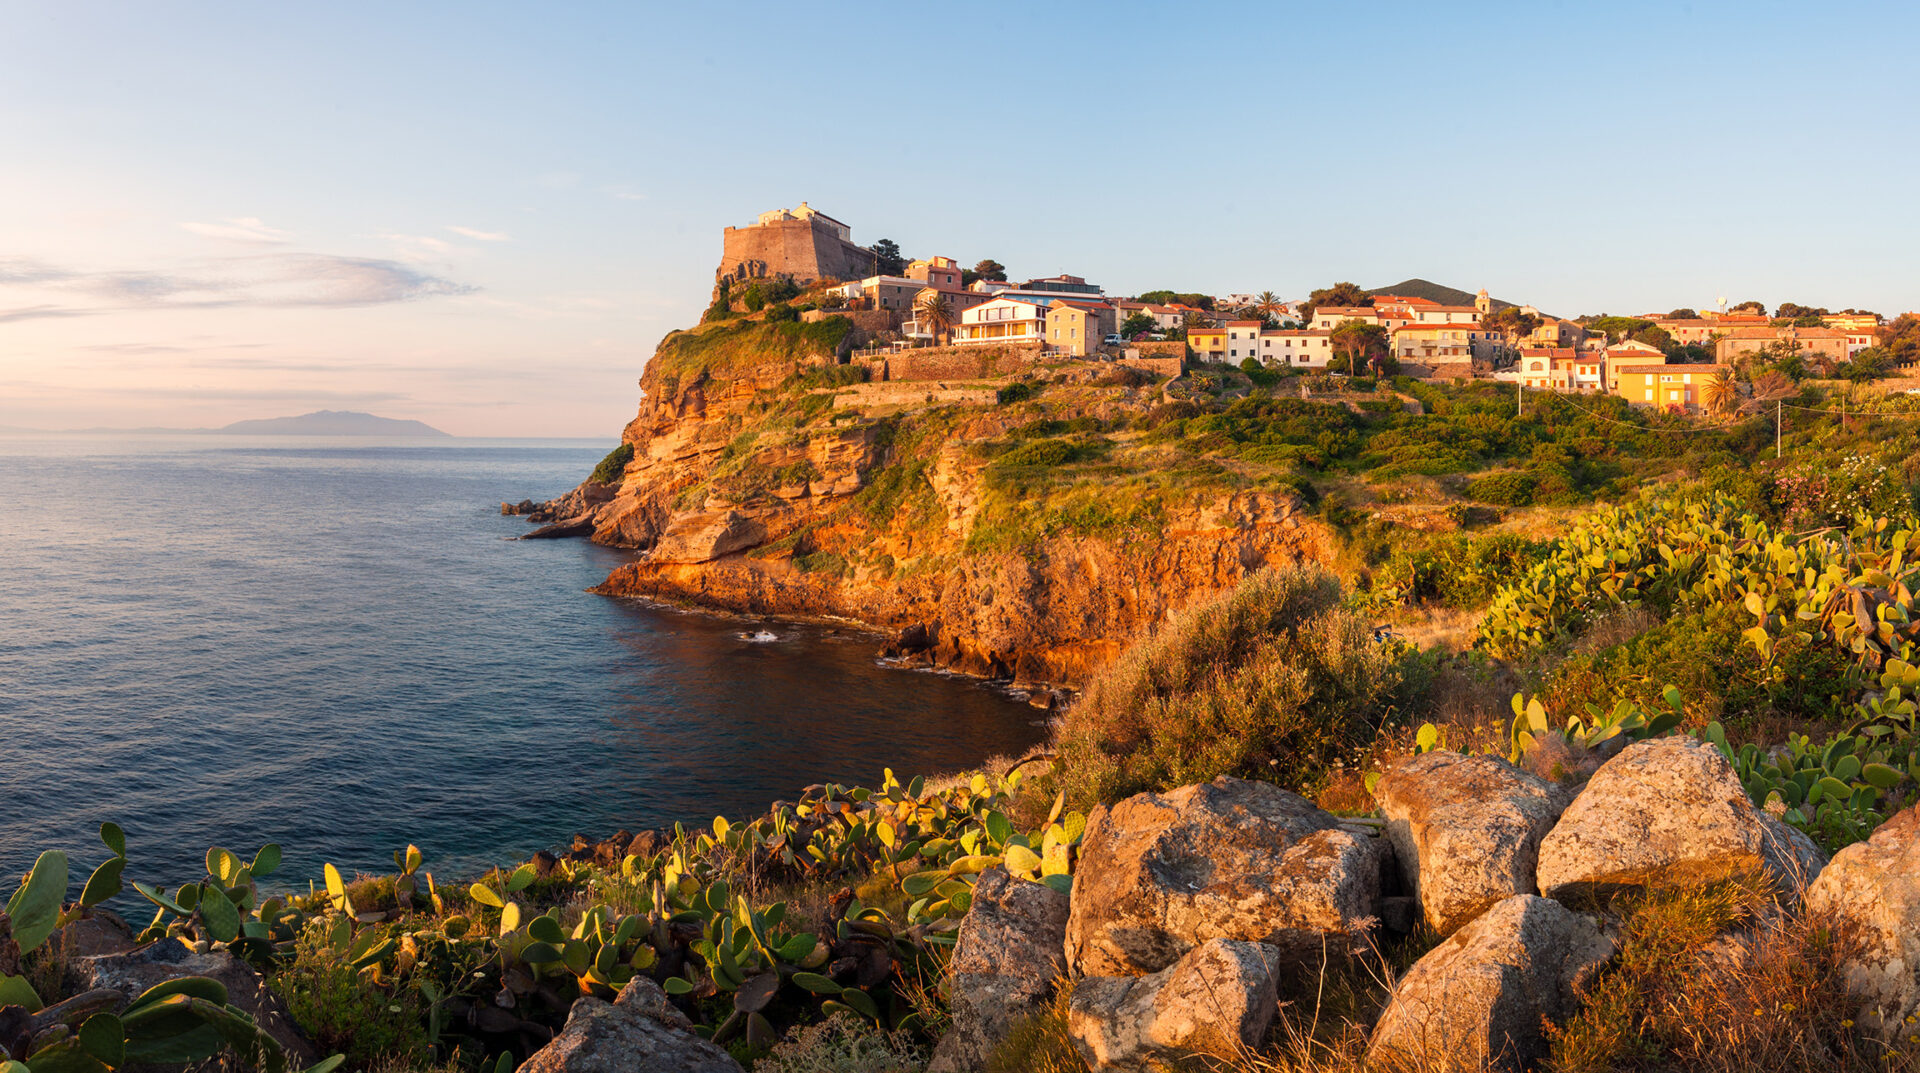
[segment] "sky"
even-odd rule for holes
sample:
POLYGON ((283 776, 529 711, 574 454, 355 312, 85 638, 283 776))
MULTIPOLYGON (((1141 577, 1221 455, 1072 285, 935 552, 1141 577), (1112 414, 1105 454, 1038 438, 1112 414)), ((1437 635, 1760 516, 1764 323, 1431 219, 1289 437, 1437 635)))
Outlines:
POLYGON ((1018 6, 427 2, 294 4, 0 0, 0 427, 202 426, 323 409, 359 409, 473 436, 615 436, 639 404, 638 376, 662 335, 694 323, 708 300, 724 228, 803 200, 851 225, 857 243, 893 238, 908 255, 1001 260, 1017 279, 1071 271, 1122 295, 1149 289, 1300 295, 1340 279, 1375 287, 1416 276, 1537 306, 1553 315, 1644 312, 1752 299, 1895 313, 1920 306, 1920 84, 1907 61, 1920 24, 1915 3, 1044 3, 1018 6))

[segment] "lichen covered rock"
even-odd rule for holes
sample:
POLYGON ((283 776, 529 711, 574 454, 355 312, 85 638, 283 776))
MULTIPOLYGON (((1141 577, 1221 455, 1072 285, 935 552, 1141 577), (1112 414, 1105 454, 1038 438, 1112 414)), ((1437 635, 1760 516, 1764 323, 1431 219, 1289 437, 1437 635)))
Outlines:
POLYGON ((1708 883, 1745 875, 1761 875, 1790 898, 1806 888, 1825 864, 1825 856, 1807 836, 1767 815, 1754 805, 1724 757, 1711 745, 1682 735, 1636 742, 1600 768, 1541 842, 1537 875, 1540 893, 1564 900, 1621 889, 1708 883))
POLYGON ((1394 854, 1408 888, 1416 893, 1424 920, 1441 935, 1449 934, 1508 896, 1535 892, 1539 846, 1566 804, 1564 791, 1497 758, 1434 750, 1416 757, 1384 775, 1376 791, 1394 854))
POLYGON ((1612 944, 1593 922, 1551 900, 1529 895, 1516 895, 1500 902, 1424 956, 1402 977, 1376 1027, 1369 1045, 1369 1059, 1387 1068, 1405 1067, 1427 1071, 1519 1070, 1547 1051, 1542 1018, 1560 1021, 1578 1010, 1577 988, 1611 956, 1612 944))
POLYGON ((1092 976, 1079 981, 1069 1002, 1068 1029, 1076 1047, 1095 1072, 1157 1070, 1165 1063, 1196 1055, 1231 1059, 1260 1044, 1275 1013, 1277 949, 1264 944, 1214 939, 1197 946, 1165 970, 1142 977, 1092 976))
POLYGON ((1844 926, 1858 947, 1845 965, 1848 988, 1862 1001, 1861 1023, 1891 1041, 1903 1026, 1904 1019, 1920 1011, 1920 805, 1904 810, 1876 829, 1867 841, 1843 848, 1806 892, 1806 910, 1844 926))
POLYGON ((688 1019, 672 1006, 656 983, 646 977, 635 977, 611 1003, 587 996, 575 1001, 562 1032, 518 1067, 520 1073, 690 1073, 741 1073, 741 1067, 726 1051, 695 1034, 688 1019))
POLYGON ((1318 960, 1326 951, 1346 952, 1374 920, 1387 848, 1381 840, 1343 829, 1337 819, 1298 795, 1269 784, 1224 777, 1161 794, 1142 794, 1094 811, 1089 819, 1074 880, 1066 942, 1069 967, 1081 975, 1122 976, 1159 971, 1208 939, 1226 938, 1271 944, 1283 960, 1318 960))
POLYGON ((1069 909, 1067 896, 1045 885, 1011 877, 1003 867, 983 871, 975 885, 972 904, 961 926, 950 968, 952 1026, 936 1050, 927 1073, 956 1073, 981 1068, 994 1048, 1025 1018, 1044 1008, 1056 980, 1065 972, 1063 945, 1069 909))

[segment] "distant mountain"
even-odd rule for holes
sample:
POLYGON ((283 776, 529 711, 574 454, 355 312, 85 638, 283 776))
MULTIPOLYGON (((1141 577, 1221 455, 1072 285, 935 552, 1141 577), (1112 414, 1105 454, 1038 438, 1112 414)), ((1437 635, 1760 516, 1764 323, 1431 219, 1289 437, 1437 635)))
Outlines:
POLYGON ((391 419, 360 412, 323 410, 298 416, 238 421, 213 431, 223 434, 258 435, 363 436, 448 438, 449 434, 416 420, 391 419))
MULTIPOLYGON (((1367 291, 1368 295, 1389 295, 1427 299, 1442 305, 1471 306, 1476 302, 1476 293, 1445 286, 1424 279, 1414 278, 1395 284, 1367 291)), ((1513 307, 1517 303, 1492 298, 1493 309, 1513 307)))

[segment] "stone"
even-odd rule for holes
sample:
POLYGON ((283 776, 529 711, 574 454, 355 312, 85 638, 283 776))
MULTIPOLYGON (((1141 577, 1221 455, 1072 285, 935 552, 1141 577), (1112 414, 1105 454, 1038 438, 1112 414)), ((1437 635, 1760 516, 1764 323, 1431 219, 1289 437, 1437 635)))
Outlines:
POLYGON ((728 509, 674 515, 649 556, 649 561, 657 563, 703 563, 758 545, 766 539, 766 531, 761 523, 735 510, 728 509))
POLYGON ((72 970, 89 990, 111 989, 132 1000, 162 981, 190 976, 210 977, 226 988, 229 1004, 245 1012, 286 1051, 300 1069, 321 1057, 297 1027, 279 999, 251 966, 222 949, 199 954, 176 940, 164 939, 120 953, 78 958, 72 970))
POLYGON ((1368 1050, 1368 1062, 1431 1071, 1521 1070, 1547 1052, 1542 1018, 1560 1021, 1578 1011, 1578 990, 1612 955, 1613 943, 1592 921, 1547 898, 1522 894, 1504 899, 1421 958, 1400 980, 1373 1031, 1368 1050))
POLYGON ((519 1073, 690 1073, 742 1073, 739 1064, 723 1049, 695 1034, 691 1022, 673 1006, 656 983, 646 977, 635 977, 611 1003, 592 997, 582 997, 573 1004, 562 1032, 518 1067, 519 1073))
POLYGON ((1806 835, 1769 816, 1754 805, 1718 748, 1685 735, 1638 741, 1600 767, 1541 842, 1537 872, 1539 892, 1561 900, 1625 889, 1715 882, 1743 875, 1761 875, 1792 901, 1825 865, 1825 856, 1806 835))
POLYGON ((1022 1020, 1044 1009, 1056 981, 1065 973, 1064 942, 1069 909, 1068 896, 1045 885, 1013 877, 997 866, 981 873, 975 884, 972 905, 961 925, 951 965, 950 998, 953 1026, 937 1046, 927 1073, 961 1073, 983 1067, 989 1055, 1022 1020))
POLYGON ((1078 1051, 1095 1072, 1134 1071, 1149 1073, 1193 1055, 1233 1059, 1260 1045, 1276 1012, 1276 972, 1280 963, 1279 951, 1271 945, 1215 938, 1198 945, 1165 970, 1139 977, 1091 976, 1078 982, 1069 1001, 1068 1031, 1078 1051))
POLYGON ((1806 912, 1839 924, 1856 946, 1842 964, 1849 990, 1861 1001, 1860 1023, 1891 1043, 1907 1018, 1920 1012, 1920 805, 1903 810, 1877 828, 1868 840, 1842 848, 1805 893, 1806 912))
POLYGON ((1394 854, 1408 889, 1414 892, 1424 919, 1439 935, 1449 934, 1510 895, 1535 892, 1539 845, 1568 803, 1559 788, 1494 757, 1431 750, 1385 773, 1376 791, 1394 854))
POLYGON ((1382 840, 1342 829, 1338 820, 1301 797, 1274 785, 1222 777, 1210 783, 1184 787, 1162 794, 1145 793, 1093 811, 1087 824, 1073 886, 1066 944, 1069 967, 1079 975, 1122 976, 1159 971, 1208 939, 1227 938, 1271 944, 1286 961, 1318 960, 1328 952, 1350 952, 1374 920, 1387 848, 1382 840))
POLYGON ((553 522, 525 534, 520 539, 524 540, 561 539, 591 535, 594 530, 594 520, 592 515, 582 514, 553 522))

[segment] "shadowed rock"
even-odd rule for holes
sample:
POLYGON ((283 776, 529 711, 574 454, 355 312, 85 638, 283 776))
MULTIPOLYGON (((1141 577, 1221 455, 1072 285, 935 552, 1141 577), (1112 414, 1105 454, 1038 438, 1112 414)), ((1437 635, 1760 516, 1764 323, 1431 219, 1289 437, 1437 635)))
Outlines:
POLYGON ((725 1050, 693 1033, 691 1021, 673 1007, 656 983, 646 977, 635 977, 612 1003, 592 997, 582 997, 573 1004, 563 1031, 519 1067, 519 1073, 729 1073, 741 1073, 741 1067, 725 1050))
POLYGON ((1280 961, 1277 949, 1265 944, 1213 938, 1190 951, 1174 964, 1158 973, 1139 977, 1092 976, 1079 981, 1070 1000, 1068 1031, 1081 1055, 1095 1071, 1153 1071, 1192 1055, 1231 1059, 1259 1046, 1276 1012, 1276 971, 1280 961))
POLYGON ((1842 848, 1806 893, 1806 911, 1845 926, 1860 945, 1844 966, 1848 988, 1863 1002, 1859 1021, 1891 1043, 1904 1027, 1904 1019, 1920 1010, 1920 806, 1906 808, 1875 830, 1867 841, 1842 848))
POLYGON ((1069 909, 1067 896, 1045 885, 1011 877, 1002 867, 983 871, 975 885, 972 905, 962 924, 951 965, 951 1009, 954 1023, 935 1051, 928 1073, 957 1073, 982 1068, 994 1048, 1024 1019, 1044 1009, 1055 982, 1064 972, 1063 944, 1069 909))

